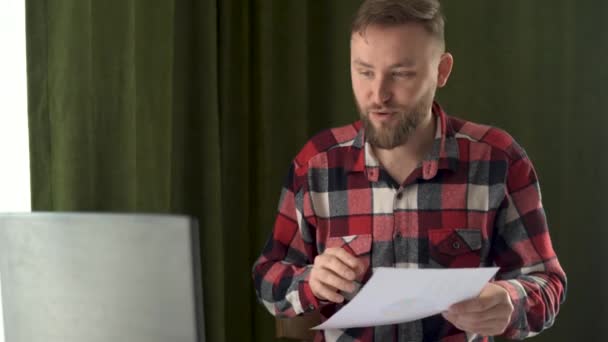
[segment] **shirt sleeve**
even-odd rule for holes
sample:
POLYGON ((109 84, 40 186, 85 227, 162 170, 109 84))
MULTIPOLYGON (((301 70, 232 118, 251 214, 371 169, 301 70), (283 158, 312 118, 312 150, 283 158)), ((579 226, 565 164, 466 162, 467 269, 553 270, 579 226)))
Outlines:
POLYGON ((495 262, 500 268, 495 283, 508 291, 514 307, 510 322, 503 336, 512 339, 522 339, 533 336, 552 326, 560 307, 565 299, 567 282, 565 273, 560 265, 551 243, 547 222, 541 200, 541 195, 537 176, 530 161, 525 155, 511 162, 508 169, 507 189, 505 198, 497 216, 493 250, 495 262))
POLYGON ((292 317, 307 312, 316 310, 319 306, 319 302, 313 294, 308 281, 316 252, 314 218, 311 207, 309 195, 306 189, 306 173, 293 161, 287 180, 282 190, 277 215, 272 233, 267 242, 261 255, 254 264, 252 272, 257 297, 270 313, 278 317, 292 317))

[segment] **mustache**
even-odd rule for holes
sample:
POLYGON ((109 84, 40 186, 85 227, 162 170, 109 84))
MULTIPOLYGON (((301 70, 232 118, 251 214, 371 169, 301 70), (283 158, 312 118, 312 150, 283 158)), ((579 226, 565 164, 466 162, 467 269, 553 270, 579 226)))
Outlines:
POLYGON ((372 103, 365 107, 361 107, 367 112, 400 112, 407 111, 408 107, 394 103, 388 102, 386 103, 380 104, 376 103, 372 103))
POLYGON ((369 107, 367 108, 366 108, 365 112, 369 113, 372 112, 379 112, 386 113, 401 112, 405 110, 403 108, 391 107, 369 107))

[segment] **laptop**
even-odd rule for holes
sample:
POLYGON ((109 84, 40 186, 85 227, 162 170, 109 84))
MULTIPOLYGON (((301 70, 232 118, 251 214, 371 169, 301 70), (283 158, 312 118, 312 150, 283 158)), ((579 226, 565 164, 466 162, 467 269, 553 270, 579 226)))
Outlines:
POLYGON ((112 341, 139 342, 204 342, 204 319, 198 227, 195 220, 186 216, 166 215, 112 214, 89 213, 21 213, 17 214, 0 214, 0 274, 2 331, 5 342, 104 342, 112 341))

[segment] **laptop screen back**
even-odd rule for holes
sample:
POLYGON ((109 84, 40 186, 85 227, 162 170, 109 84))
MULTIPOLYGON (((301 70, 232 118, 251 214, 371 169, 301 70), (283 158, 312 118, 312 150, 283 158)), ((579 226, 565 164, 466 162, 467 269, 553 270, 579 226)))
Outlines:
POLYGON ((204 342, 204 333, 198 231, 195 221, 185 216, 107 214, 42 213, 0 215, 0 273, 2 313, 4 320, 4 335, 6 342, 105 342, 109 341, 142 342, 204 342))

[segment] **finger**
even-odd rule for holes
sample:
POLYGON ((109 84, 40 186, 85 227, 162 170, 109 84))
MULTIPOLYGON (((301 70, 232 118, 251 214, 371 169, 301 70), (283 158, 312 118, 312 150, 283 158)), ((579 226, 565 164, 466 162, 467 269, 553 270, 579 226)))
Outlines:
MULTIPOLYGON (((321 283, 318 279, 314 278, 312 274, 311 273, 311 277, 309 280, 309 284, 312 292, 314 296, 321 300, 328 300, 327 295, 323 289, 323 288, 327 287, 326 285, 321 283)), ((331 291, 334 292, 336 291, 331 291)))
POLYGON ((493 336, 503 334, 507 327, 509 325, 502 320, 493 320, 480 323, 475 332, 481 335, 488 336, 493 336))
POLYGON ((349 253, 345 250, 341 248, 330 248, 325 251, 326 254, 335 256, 337 258, 344 264, 348 266, 350 269, 354 270, 358 274, 362 273, 364 266, 361 260, 349 253))
POLYGON ((343 278, 349 280, 355 280, 356 276, 355 270, 343 262, 341 259, 330 252, 331 253, 320 255, 315 260, 316 264, 318 259, 318 265, 331 271, 343 278))
POLYGON ((445 311, 441 313, 444 319, 451 323, 453 325, 457 328, 463 331, 467 331, 466 330, 457 319, 457 315, 451 313, 447 311, 445 311))
POLYGON ((355 288, 353 280, 348 280, 343 278, 331 271, 322 267, 315 275, 320 282, 324 284, 332 287, 337 290, 341 290, 347 292, 352 292, 355 288))
POLYGON ((458 312, 481 312, 500 304, 505 304, 512 307, 511 300, 507 291, 501 286, 491 283, 487 283, 482 290, 478 297, 454 305, 449 309, 458 312))
POLYGON ((478 334, 484 336, 493 336, 502 334, 505 330, 507 326, 502 320, 493 320, 489 321, 481 322, 469 324, 461 324, 461 327, 457 327, 462 330, 478 334))
POLYGON ((502 317, 478 320, 472 319, 472 316, 466 317, 462 315, 453 314, 448 312, 443 312, 442 315, 445 319, 456 327, 461 330, 480 334, 486 336, 490 336, 503 333, 507 326, 510 319, 502 317))
POLYGON ((311 280, 311 288, 313 292, 318 298, 336 303, 341 303, 344 301, 344 297, 337 293, 336 289, 332 288, 332 287, 322 283, 318 281, 312 282, 311 280))
POLYGON ((463 301, 452 305, 447 311, 458 314, 465 313, 482 312, 486 311, 499 303, 498 297, 491 296, 489 297, 479 297, 463 301))
POLYGON ((355 275, 353 270, 348 266, 340 261, 337 257, 331 254, 325 254, 325 253, 315 257, 313 266, 313 270, 318 269, 324 268, 332 271, 337 274, 346 279, 352 278, 353 280, 355 275))
POLYGON ((331 291, 337 293, 338 291, 338 289, 337 289, 332 286, 327 284, 322 284, 331 291))
POLYGON ((476 326, 488 322, 500 320, 503 321, 509 321, 509 316, 505 314, 505 312, 498 310, 493 311, 488 311, 481 313, 475 313, 455 314, 454 317, 460 324, 468 326, 476 326))
POLYGON ((491 321, 485 322, 482 326, 478 327, 480 328, 475 332, 483 336, 493 336, 500 335, 504 333, 508 325, 504 323, 504 321, 497 320, 495 321, 491 321))

